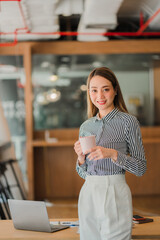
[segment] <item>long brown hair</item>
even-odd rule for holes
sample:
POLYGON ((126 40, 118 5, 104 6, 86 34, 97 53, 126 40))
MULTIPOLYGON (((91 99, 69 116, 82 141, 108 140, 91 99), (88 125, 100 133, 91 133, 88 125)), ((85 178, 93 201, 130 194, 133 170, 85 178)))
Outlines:
POLYGON ((95 68, 89 75, 87 81, 87 108, 88 118, 95 116, 98 112, 98 108, 92 103, 89 92, 90 83, 91 79, 95 76, 100 76, 105 78, 111 82, 113 87, 117 94, 115 95, 114 102, 114 106, 118 108, 120 111, 124 112, 128 112, 127 108, 124 101, 123 96, 121 91, 120 86, 117 79, 115 75, 109 68, 105 67, 101 67, 99 68, 95 68))

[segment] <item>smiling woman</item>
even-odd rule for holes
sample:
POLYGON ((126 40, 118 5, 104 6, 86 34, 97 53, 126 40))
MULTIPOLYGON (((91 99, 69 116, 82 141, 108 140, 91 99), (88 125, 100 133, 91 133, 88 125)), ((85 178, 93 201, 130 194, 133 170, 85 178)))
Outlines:
POLYGON ((116 77, 114 73, 109 69, 106 71, 107 68, 103 67, 102 68, 98 68, 92 71, 89 76, 87 81, 88 91, 87 95, 88 105, 88 117, 92 117, 97 113, 99 112, 99 117, 103 117, 104 116, 111 111, 114 107, 118 107, 121 111, 127 112, 127 109, 123 99, 122 93, 118 82, 116 77), (100 105, 101 106, 103 107, 99 109, 100 105))
POLYGON ((105 78, 100 76, 94 76, 90 82, 89 91, 90 97, 92 102, 99 110, 99 117, 101 118, 103 117, 112 110, 113 110, 114 106, 114 99, 116 95, 116 91, 113 87, 111 82, 105 78))
POLYGON ((88 91, 88 111, 89 119, 84 122, 80 128, 80 137, 84 137, 94 135, 96 136, 96 146, 91 148, 83 153, 80 140, 76 141, 74 148, 78 156, 77 167, 77 171, 80 176, 86 180, 80 192, 78 208, 79 212, 80 232, 81 240, 112 239, 114 240, 131 239, 132 222, 132 203, 130 190, 125 180, 125 172, 127 171, 138 176, 142 176, 146 170, 146 162, 139 124, 138 120, 133 116, 128 114, 117 78, 111 70, 105 67, 101 67, 93 70, 90 74, 87 81, 88 91))

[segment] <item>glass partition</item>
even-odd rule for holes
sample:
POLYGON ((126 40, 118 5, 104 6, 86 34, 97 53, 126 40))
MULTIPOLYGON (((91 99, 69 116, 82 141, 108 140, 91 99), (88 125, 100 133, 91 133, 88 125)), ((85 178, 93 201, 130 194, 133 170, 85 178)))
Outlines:
POLYGON ((25 110, 24 95, 25 79, 25 75, 23 65, 23 56, 2 56, 1 54, 0 59, 0 101, 2 105, 5 117, 10 131, 11 139, 15 147, 15 152, 17 160, 19 160, 19 164, 21 168, 25 181, 26 179, 26 172, 25 145, 26 141, 25 120, 25 110))
POLYGON ((32 57, 32 73, 33 93, 34 97, 33 104, 34 128, 36 130, 60 128, 74 128, 79 127, 82 122, 87 119, 86 110, 86 81, 89 73, 96 67, 106 66, 112 69, 116 75, 119 81, 126 104, 130 113, 137 117, 143 126, 154 125, 154 84, 152 70, 153 60, 159 56, 151 54, 142 54, 98 55, 50 55, 52 54, 44 55, 34 54, 32 57))
POLYGON ((9 128, 12 136, 24 136, 25 134, 25 115, 24 94, 25 76, 23 66, 23 57, 21 56, 0 56, 0 97, 4 111, 5 116, 8 122, 9 128))

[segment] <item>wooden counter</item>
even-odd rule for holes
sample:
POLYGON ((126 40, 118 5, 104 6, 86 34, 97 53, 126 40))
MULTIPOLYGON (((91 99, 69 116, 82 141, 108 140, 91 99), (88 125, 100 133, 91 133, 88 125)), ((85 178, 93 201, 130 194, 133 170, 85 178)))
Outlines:
MULTIPOLYGON (((13 227, 13 224, 11 220, 0 220, 0 239, 7 240, 21 240, 19 239, 28 240, 41 240, 53 239, 56 240, 79 240, 79 234, 77 233, 78 227, 71 227, 71 228, 56 232, 52 233, 36 232, 33 231, 17 230, 13 227)), ((154 221, 154 222, 142 224, 135 224, 132 231, 132 239, 160 239, 160 217, 153 217, 154 221)), ((69 219, 70 221, 74 221, 76 219, 69 219)), ((65 219, 57 219, 60 220, 67 220, 65 219)))

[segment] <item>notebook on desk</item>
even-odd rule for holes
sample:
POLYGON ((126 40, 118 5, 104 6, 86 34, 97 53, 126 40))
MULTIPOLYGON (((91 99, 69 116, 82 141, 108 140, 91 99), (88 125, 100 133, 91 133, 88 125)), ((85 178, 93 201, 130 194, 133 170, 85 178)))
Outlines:
POLYGON ((13 224, 16 229, 27 230, 45 232, 53 232, 61 230, 68 228, 68 226, 60 225, 62 224, 54 225, 49 222, 49 221, 46 207, 45 202, 41 201, 18 200, 12 199, 8 199, 8 202, 11 215, 13 222, 13 224))

